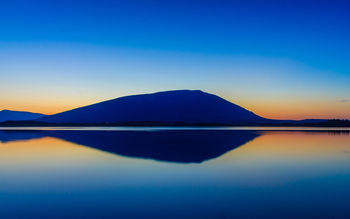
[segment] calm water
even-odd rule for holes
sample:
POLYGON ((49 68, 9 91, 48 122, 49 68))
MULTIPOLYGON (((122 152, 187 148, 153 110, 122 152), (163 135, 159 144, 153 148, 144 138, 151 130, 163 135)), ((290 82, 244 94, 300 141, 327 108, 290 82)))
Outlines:
POLYGON ((4 129, 0 130, 0 218, 186 218, 350 218, 350 130, 327 129, 269 128, 256 128, 197 129, 189 128, 168 129, 164 128, 70 128, 4 129))

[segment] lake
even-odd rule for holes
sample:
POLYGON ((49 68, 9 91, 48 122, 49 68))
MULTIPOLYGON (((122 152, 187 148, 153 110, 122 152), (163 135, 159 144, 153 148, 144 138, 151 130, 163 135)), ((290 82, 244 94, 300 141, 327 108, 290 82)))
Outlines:
POLYGON ((350 129, 308 128, 235 127, 231 128, 143 128, 98 127, 78 128, 61 127, 57 128, 0 128, 0 218, 317 218, 350 218, 350 129))

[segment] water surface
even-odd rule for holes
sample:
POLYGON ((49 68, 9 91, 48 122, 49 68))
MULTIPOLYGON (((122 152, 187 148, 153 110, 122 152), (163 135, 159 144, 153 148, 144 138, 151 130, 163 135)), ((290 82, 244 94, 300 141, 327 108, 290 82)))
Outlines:
POLYGON ((99 128, 95 127, 83 128, 66 128, 16 128, 0 130, 0 218, 57 218, 61 217, 72 218, 154 218, 158 217, 175 218, 183 217, 188 218, 198 217, 205 218, 302 218, 318 217, 323 218, 350 218, 350 140, 349 129, 277 128, 150 128, 99 128))

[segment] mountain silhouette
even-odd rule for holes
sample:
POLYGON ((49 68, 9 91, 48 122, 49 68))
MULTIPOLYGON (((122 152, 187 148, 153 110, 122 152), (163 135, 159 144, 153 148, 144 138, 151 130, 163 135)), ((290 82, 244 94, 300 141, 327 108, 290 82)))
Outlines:
POLYGON ((201 124, 232 124, 265 123, 270 120, 261 117, 241 107, 215 95, 198 90, 178 90, 174 91, 169 91, 147 94, 127 96, 90 105, 53 115, 42 117, 36 121, 51 123, 92 123, 101 124, 131 122, 149 122, 172 123, 201 124))
POLYGON ((34 120, 42 117, 45 116, 45 115, 37 113, 26 112, 22 111, 15 111, 7 110, 3 110, 1 111, 0 112, 0 122, 9 121, 19 121, 30 120, 34 120))
POLYGON ((78 130, 5 130, 0 131, 0 141, 5 143, 11 141, 26 140, 45 137, 53 137, 77 144, 86 146, 107 152, 124 156, 137 158, 152 159, 161 161, 185 163, 200 163, 207 160, 215 158, 248 142, 261 135, 258 131, 246 130, 169 130, 147 131, 108 131, 78 130))

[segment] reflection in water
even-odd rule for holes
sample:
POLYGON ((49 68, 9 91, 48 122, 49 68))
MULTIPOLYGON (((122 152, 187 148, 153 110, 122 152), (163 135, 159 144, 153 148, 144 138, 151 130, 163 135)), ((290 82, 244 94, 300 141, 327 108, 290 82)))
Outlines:
POLYGON ((147 131, 80 131, 76 130, 68 131, 63 130, 47 131, 43 130, 39 131, 22 131, 8 130, 6 131, 0 131, 0 140, 4 142, 45 137, 54 137, 67 141, 124 156, 155 159, 163 161, 180 162, 186 163, 193 162, 199 163, 219 156, 233 149, 238 147, 259 136, 258 132, 252 131, 211 130, 193 130, 183 131, 179 130, 147 131))
POLYGON ((330 130, 329 129, 328 134, 333 135, 350 135, 350 131, 348 130, 330 130))
POLYGON ((0 218, 294 218, 350 218, 349 208, 350 198, 350 136, 347 132, 309 131, 271 131, 205 130, 113 131, 56 131, 50 130, 28 131, 0 131, 0 218), (173 162, 157 162, 151 159, 166 161, 173 162))

